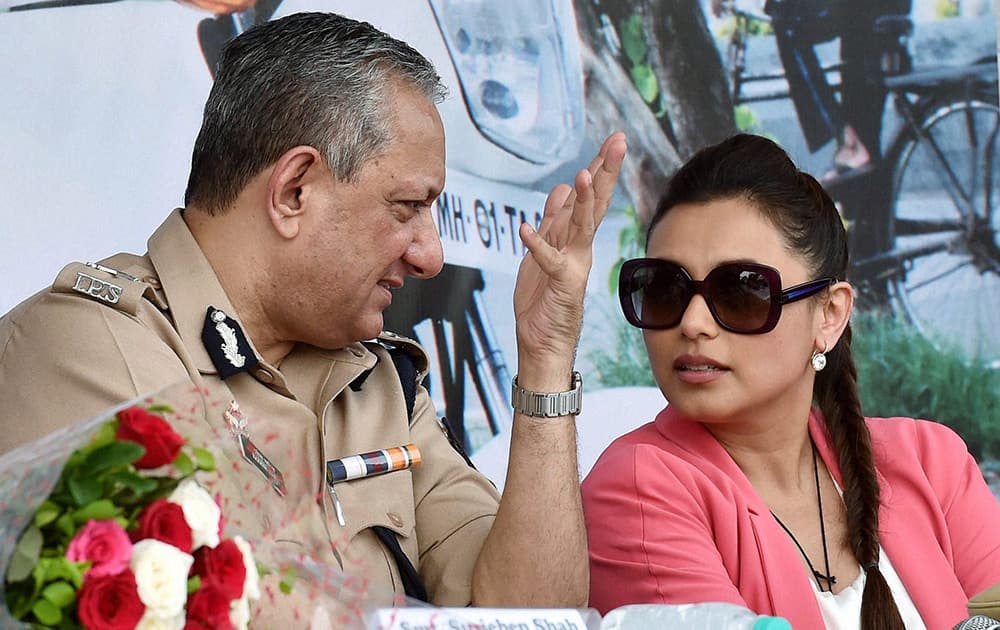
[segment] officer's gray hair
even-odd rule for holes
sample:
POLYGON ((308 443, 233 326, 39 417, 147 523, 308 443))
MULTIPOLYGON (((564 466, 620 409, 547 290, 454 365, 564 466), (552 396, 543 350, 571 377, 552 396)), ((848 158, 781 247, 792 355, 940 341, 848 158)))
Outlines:
POLYGON ((366 161, 378 156, 391 137, 386 89, 392 79, 408 82, 435 104, 445 97, 445 89, 431 62, 411 47, 369 25, 333 13, 298 13, 252 28, 228 44, 220 60, 217 75, 205 107, 202 126, 195 144, 185 202, 214 214, 228 209, 251 179, 294 146, 308 145, 317 149, 334 175, 341 181, 352 181, 366 161))

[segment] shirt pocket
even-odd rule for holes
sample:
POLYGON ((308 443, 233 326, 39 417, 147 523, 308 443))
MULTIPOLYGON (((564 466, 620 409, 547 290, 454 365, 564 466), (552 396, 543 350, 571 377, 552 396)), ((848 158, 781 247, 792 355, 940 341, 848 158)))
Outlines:
MULTIPOLYGON (((401 547, 414 567, 418 567, 419 550, 415 533, 415 507, 413 495, 412 476, 409 470, 399 470, 375 476, 337 483, 335 487, 336 496, 339 501, 345 524, 341 526, 337 519, 336 509, 327 510, 328 524, 335 539, 347 541, 348 548, 359 533, 375 526, 381 526, 395 533, 401 547)), ((333 495, 328 492, 327 500, 333 503, 333 495)))

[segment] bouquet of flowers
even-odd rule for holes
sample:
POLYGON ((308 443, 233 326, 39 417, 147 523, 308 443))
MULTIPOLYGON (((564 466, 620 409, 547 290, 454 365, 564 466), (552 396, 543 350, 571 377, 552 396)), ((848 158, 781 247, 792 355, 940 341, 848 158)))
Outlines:
POLYGON ((214 456, 206 448, 192 447, 158 413, 170 408, 131 406, 100 425, 89 443, 71 453, 49 496, 41 504, 18 540, 6 572, 6 602, 12 616, 33 626, 119 630, 126 628, 248 628, 251 600, 260 598, 258 570, 249 543, 239 536, 222 538, 223 522, 220 504, 194 479, 194 472, 215 470, 214 456))
POLYGON ((363 628, 367 611, 393 601, 393 594, 373 593, 362 576, 344 574, 338 566, 317 561, 307 547, 293 552, 280 540, 314 501, 309 497, 277 497, 267 479, 242 457, 235 438, 219 420, 232 401, 211 399, 210 393, 184 382, 122 405, 86 422, 72 425, 0 457, 0 630, 50 627, 72 629, 174 628, 181 630, 256 628, 290 630, 301 628, 363 628), (267 501, 282 500, 288 517, 270 532, 254 527, 252 518, 267 501))

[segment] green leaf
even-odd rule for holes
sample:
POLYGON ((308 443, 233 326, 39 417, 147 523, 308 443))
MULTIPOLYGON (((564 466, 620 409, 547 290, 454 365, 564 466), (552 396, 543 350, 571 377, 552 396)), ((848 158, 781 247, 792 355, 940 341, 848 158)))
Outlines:
POLYGON ((656 77, 651 68, 648 64, 636 65, 631 69, 630 74, 639 94, 647 104, 654 103, 658 96, 658 82, 656 77))
POLYGON ((639 65, 645 61, 647 54, 647 47, 642 27, 642 21, 640 15, 632 15, 622 21, 621 32, 622 50, 633 65, 639 65))
POLYGON ((58 505, 51 501, 45 500, 39 507, 35 514, 34 523, 37 527, 43 527, 57 519, 62 512, 62 508, 58 505))
POLYGON ((76 590, 68 583, 64 581, 58 581, 50 584, 43 589, 42 593, 42 597, 50 602, 54 605, 60 608, 65 608, 75 600, 76 590))
POLYGON ((96 450, 96 448, 102 447, 115 441, 118 427, 118 423, 116 419, 102 424, 94 435, 90 444, 88 451, 96 450))
POLYGON ((187 592, 189 595, 197 591, 201 584, 201 577, 196 575, 189 578, 187 582, 187 592))
POLYGON ((107 520, 112 519, 116 516, 114 503, 107 499, 100 499, 85 506, 73 513, 73 520, 78 523, 84 523, 89 520, 107 520))
POLYGON ((297 569, 294 567, 289 567, 283 570, 281 579, 279 583, 279 588, 283 594, 290 594, 297 578, 297 569))
POLYGON ((164 414, 165 413, 173 413, 174 409, 169 405, 160 403, 149 406, 147 409, 150 413, 164 414))
POLYGON ((95 475, 106 470, 122 467, 132 463, 141 458, 145 452, 145 448, 136 443, 125 441, 116 441, 99 448, 90 453, 83 465, 91 475, 95 475))
POLYGON ((189 476, 195 471, 195 467, 190 457, 182 451, 181 451, 173 463, 176 469, 184 476, 189 476))
POLYGON ((214 471, 216 467, 214 455, 207 449, 199 447, 194 447, 193 451, 198 469, 205 471, 214 471))
POLYGON ((735 121, 737 129, 741 131, 748 132, 752 131, 759 127, 760 121, 753 109, 746 105, 739 105, 734 108, 735 121))
POLYGON ((91 567, 92 561, 80 562, 75 562, 68 560, 64 555, 59 557, 47 558, 43 560, 44 566, 42 577, 42 582, 52 582, 60 580, 70 582, 78 589, 82 586, 83 574, 87 568, 91 567))
POLYGON ((103 490, 103 484, 96 478, 92 476, 84 476, 82 477, 72 477, 67 480, 68 487, 76 505, 81 506, 86 505, 96 500, 102 496, 103 490))
POLYGON ((55 525, 58 530, 64 534, 67 538, 71 538, 76 533, 77 527, 73 519, 73 515, 69 512, 65 512, 56 520, 55 525))
POLYGON ((144 495, 154 491, 157 487, 157 482, 153 479, 145 477, 130 470, 125 470, 109 474, 107 480, 117 485, 128 489, 137 495, 144 495))
POLYGON ((34 601, 33 592, 29 587, 29 582, 23 582, 19 583, 9 583, 5 585, 6 604, 11 615, 16 619, 23 620, 30 611, 34 601))
POLYGON ((16 545, 8 566, 6 577, 8 581, 14 582, 23 580, 30 576, 39 559, 43 542, 43 537, 41 532, 37 527, 32 525, 27 528, 22 534, 16 545))
POLYGON ((85 447, 73 452, 68 459, 64 467, 63 474, 64 478, 69 473, 80 467, 86 461, 87 454, 83 449, 89 447, 85 447))
POLYGON ((32 608, 32 612, 39 622, 47 626, 54 626, 62 620, 62 614, 61 609, 45 599, 39 599, 32 608))

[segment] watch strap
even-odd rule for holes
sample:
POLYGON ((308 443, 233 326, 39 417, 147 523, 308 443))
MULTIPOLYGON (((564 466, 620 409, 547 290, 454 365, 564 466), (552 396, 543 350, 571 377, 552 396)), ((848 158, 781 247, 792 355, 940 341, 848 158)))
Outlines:
POLYGON ((536 392, 522 388, 518 384, 516 375, 512 381, 511 401, 514 411, 533 417, 552 418, 579 414, 582 406, 582 377, 579 372, 573 371, 572 389, 563 392, 547 393, 536 392))

